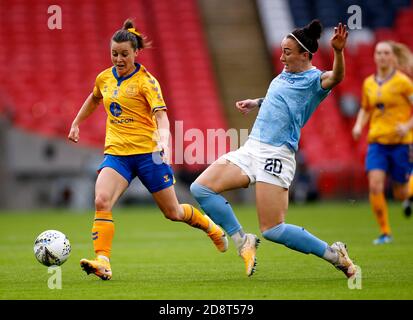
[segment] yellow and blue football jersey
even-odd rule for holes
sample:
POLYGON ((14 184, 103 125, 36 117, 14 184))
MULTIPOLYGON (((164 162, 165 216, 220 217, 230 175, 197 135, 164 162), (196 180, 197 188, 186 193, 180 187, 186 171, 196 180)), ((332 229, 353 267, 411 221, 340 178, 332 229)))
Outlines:
POLYGON ((362 108, 366 109, 371 115, 368 136, 368 143, 393 144, 409 144, 413 142, 413 135, 412 131, 403 137, 398 136, 396 129, 398 124, 406 123, 411 118, 412 105, 410 100, 413 96, 413 83, 406 75, 399 71, 395 71, 387 80, 380 82, 372 75, 365 79, 363 86, 361 104, 362 108))
POLYGON ((131 155, 156 152, 160 150, 158 146, 159 137, 158 136, 156 120, 153 114, 159 110, 167 110, 158 81, 148 72, 144 66, 136 63, 136 68, 134 72, 125 77, 118 77, 115 67, 108 68, 102 72, 97 76, 93 93, 95 97, 102 98, 105 110, 107 114, 105 146, 104 153, 114 155, 131 155))

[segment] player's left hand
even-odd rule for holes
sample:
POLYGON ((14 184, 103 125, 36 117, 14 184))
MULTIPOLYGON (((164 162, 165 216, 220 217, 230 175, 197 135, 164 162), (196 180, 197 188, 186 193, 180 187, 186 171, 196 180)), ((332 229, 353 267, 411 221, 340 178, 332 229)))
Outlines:
POLYGON ((160 146, 162 148, 161 152, 161 156, 164 163, 169 164, 170 164, 170 152, 168 144, 162 143, 161 141, 160 146))
POLYGON ((70 129, 69 136, 68 134, 68 139, 72 141, 73 142, 77 143, 79 140, 79 127, 76 125, 72 125, 70 129))
POLYGON ((249 112, 258 107, 258 99, 245 99, 247 100, 237 101, 235 105, 238 110, 244 115, 248 114, 249 112))
POLYGON ((357 141, 360 137, 362 133, 362 127, 358 125, 355 125, 352 130, 352 133, 353 139, 357 141))
POLYGON ((344 49, 348 35, 347 27, 346 25, 342 25, 342 23, 339 23, 337 27, 334 28, 334 34, 332 38, 331 39, 331 45, 335 51, 341 51, 344 49))
POLYGON ((398 124, 396 128, 396 130, 397 134, 401 137, 403 137, 411 130, 407 124, 398 124))

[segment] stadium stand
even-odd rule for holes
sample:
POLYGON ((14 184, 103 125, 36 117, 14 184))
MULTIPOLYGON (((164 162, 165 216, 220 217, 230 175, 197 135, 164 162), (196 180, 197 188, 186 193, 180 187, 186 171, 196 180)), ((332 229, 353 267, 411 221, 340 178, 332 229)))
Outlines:
MULTIPOLYGON (((130 17, 135 18, 138 28, 153 41, 153 48, 144 51, 138 60, 149 69, 160 82, 170 113, 170 118, 172 125, 176 121, 183 121, 185 129, 196 128, 205 133, 207 129, 227 128, 210 63, 210 59, 199 18, 198 9, 194 0, 162 0, 108 1, 88 0, 58 1, 54 3, 62 7, 62 29, 49 30, 47 12, 50 2, 45 0, 31 1, 17 0, 9 3, 1 2, 1 18, 0 41, 8 44, 8 50, 0 53, 0 77, 8 81, 2 81, 1 89, 11 102, 9 106, 10 117, 15 126, 46 136, 66 138, 72 120, 84 100, 93 88, 94 80, 98 73, 111 65, 109 46, 109 40, 115 30, 119 29, 126 18, 130 17), (179 14, 179 22, 175 19, 179 14)), ((99 148, 103 146, 105 119, 105 112, 95 112, 82 127, 81 143, 99 148)), ((196 165, 187 165, 186 170, 200 170, 196 165)), ((185 141, 184 148, 193 141, 185 141)))
MULTIPOLYGON (((49 30, 48 23, 50 2, 45 0, 0 1, 0 42, 8 45, 0 53, 0 115, 9 119, 13 126, 46 138, 66 139, 70 123, 87 95, 92 90, 96 74, 110 66, 109 39, 128 16, 134 18, 141 32, 153 41, 153 48, 143 51, 138 60, 149 69, 160 82, 169 111, 173 134, 176 120, 181 134, 192 128, 191 135, 178 137, 186 140, 178 151, 180 159, 185 148, 204 149, 203 161, 219 156, 219 151, 201 141, 194 145, 197 134, 207 137, 207 129, 229 128, 217 86, 207 42, 200 15, 199 0, 128 0, 110 1, 88 0, 55 1, 62 9, 63 29, 49 30)), ((320 18, 325 27, 320 49, 314 57, 314 64, 323 70, 331 66, 332 54, 328 44, 331 28, 338 20, 345 21, 351 15, 346 11, 351 4, 362 7, 362 30, 351 30, 346 58, 347 65, 346 78, 323 103, 303 130, 300 148, 310 170, 316 173, 321 197, 330 197, 344 194, 357 195, 368 189, 363 168, 366 145, 365 139, 358 143, 352 142, 351 129, 359 103, 362 80, 374 71, 373 52, 376 41, 390 39, 403 42, 413 49, 413 6, 411 0, 276 0, 257 0, 262 26, 272 60, 275 74, 281 71, 282 66, 279 60, 281 40, 291 28, 306 25, 312 18, 320 18)), ((81 144, 102 150, 105 127, 105 115, 102 109, 90 117, 82 127, 81 144)), ((188 164, 175 167, 195 173, 204 168, 205 164, 188 164)))

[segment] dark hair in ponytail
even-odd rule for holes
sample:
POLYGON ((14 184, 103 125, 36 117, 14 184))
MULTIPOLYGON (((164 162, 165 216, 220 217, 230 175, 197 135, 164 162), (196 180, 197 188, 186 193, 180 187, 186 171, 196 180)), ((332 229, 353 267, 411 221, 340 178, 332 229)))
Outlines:
POLYGON ((302 44, 298 43, 300 52, 306 52, 310 51, 309 56, 310 60, 312 59, 312 55, 318 50, 318 39, 320 38, 323 28, 321 22, 316 18, 303 28, 299 28, 295 29, 292 33, 297 39, 290 35, 286 37, 295 40, 299 40, 302 44), (305 48, 302 46, 304 44, 305 48), (305 49, 307 47, 308 51, 305 49))
POLYGON ((151 43, 147 41, 146 37, 144 35, 140 34, 139 35, 134 33, 130 31, 127 30, 135 27, 133 20, 129 18, 129 19, 125 20, 124 25, 123 23, 123 28, 115 32, 115 33, 112 37, 112 41, 119 43, 124 42, 131 42, 131 45, 134 50, 142 50, 142 49, 150 47, 151 43))

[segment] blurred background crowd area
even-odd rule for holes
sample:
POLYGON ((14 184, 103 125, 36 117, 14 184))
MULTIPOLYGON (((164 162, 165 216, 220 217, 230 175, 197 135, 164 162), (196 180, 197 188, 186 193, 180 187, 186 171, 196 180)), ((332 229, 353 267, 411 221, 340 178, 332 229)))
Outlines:
MULTIPOLYGON (((358 142, 352 141, 351 130, 359 107, 362 80, 374 71, 373 50, 377 41, 388 39, 403 42, 413 50, 413 3, 409 0, 158 0, 12 0, 0 0, 0 209, 58 206, 81 209, 92 207, 96 167, 102 159, 106 115, 102 107, 81 125, 81 139, 78 145, 68 143, 66 138, 72 121, 88 94, 92 91, 97 73, 111 66, 109 45, 111 37, 127 17, 134 18, 138 29, 152 41, 152 48, 143 51, 137 59, 160 81, 174 135, 176 120, 183 124, 183 132, 195 128, 206 134, 208 129, 250 129, 257 113, 243 116, 233 107, 238 99, 264 97, 271 80, 282 70, 280 44, 284 36, 297 27, 302 27, 315 18, 319 18, 325 27, 318 52, 314 55, 313 64, 322 70, 332 69, 332 52, 329 42, 334 27, 339 21, 347 24, 355 12, 348 9, 355 4, 361 9, 361 26, 351 29, 346 52, 346 78, 322 103, 304 129, 297 158, 297 172, 291 191, 292 200, 299 202, 317 199, 354 199, 367 197, 367 182, 363 166, 367 146, 365 136, 358 142), (50 29, 48 7, 58 4, 62 14, 62 29, 50 29)), ((178 181, 177 187, 180 197, 189 197, 188 186, 208 164, 202 163, 173 164, 178 181)), ((121 199, 123 204, 149 201, 151 197, 137 180, 121 199)), ((216 158, 220 153, 203 141, 191 141, 183 141, 183 148, 200 142, 205 152, 216 158)), ((240 201, 253 201, 252 193, 243 191, 234 197, 240 201)))

